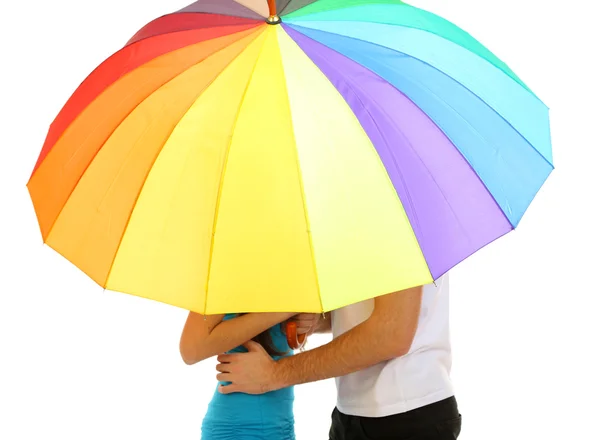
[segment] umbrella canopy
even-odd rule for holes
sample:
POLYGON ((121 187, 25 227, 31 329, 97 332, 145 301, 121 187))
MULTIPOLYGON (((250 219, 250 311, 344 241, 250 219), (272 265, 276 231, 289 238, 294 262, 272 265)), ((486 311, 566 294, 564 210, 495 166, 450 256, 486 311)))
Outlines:
POLYGON ((382 294, 432 282, 473 253, 514 228, 553 168, 547 108, 505 64, 468 34, 439 17, 396 0, 285 0, 270 4, 263 0, 198 1, 178 12, 158 18, 139 31, 126 46, 101 64, 78 88, 52 124, 28 185, 44 241, 107 289, 134 294, 202 313, 266 311, 326 311, 382 294))

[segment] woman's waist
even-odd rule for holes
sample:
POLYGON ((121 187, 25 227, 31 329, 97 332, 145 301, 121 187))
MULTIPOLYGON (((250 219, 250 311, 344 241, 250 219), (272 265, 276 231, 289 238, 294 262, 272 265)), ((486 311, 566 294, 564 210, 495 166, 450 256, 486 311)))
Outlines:
POLYGON ((253 418, 266 414, 285 416, 293 414, 293 410, 294 394, 293 387, 282 389, 259 395, 252 395, 243 393, 221 394, 217 390, 210 401, 207 415, 213 412, 223 413, 235 417, 253 418))
POLYGON ((239 393, 223 394, 218 391, 218 386, 223 385, 228 385, 228 382, 218 382, 216 389, 211 402, 232 402, 237 401, 254 404, 260 403, 269 405, 270 404, 275 404, 282 401, 294 401, 294 387, 288 387, 269 392, 262 394, 253 394, 239 393))
POLYGON ((259 419, 250 421, 229 421, 206 417, 202 424, 202 439, 238 440, 243 439, 260 439, 295 440, 294 423, 293 418, 289 419, 273 419, 263 420, 259 419))

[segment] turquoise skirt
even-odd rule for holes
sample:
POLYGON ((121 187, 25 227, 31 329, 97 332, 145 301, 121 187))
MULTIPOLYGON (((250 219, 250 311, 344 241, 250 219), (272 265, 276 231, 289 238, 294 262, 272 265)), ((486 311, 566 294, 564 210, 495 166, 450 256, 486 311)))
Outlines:
MULTIPOLYGON (((216 390, 210 403, 202 423, 202 431, 201 440, 295 440, 293 409, 294 395, 293 388, 291 387, 260 395, 253 395, 238 393, 223 395, 216 390)), ((280 352, 289 352, 286 338, 279 324, 270 329, 274 345, 280 352)), ((245 348, 238 347, 230 352, 246 352, 245 348)), ((226 315, 225 319, 231 319, 236 315, 226 315)))

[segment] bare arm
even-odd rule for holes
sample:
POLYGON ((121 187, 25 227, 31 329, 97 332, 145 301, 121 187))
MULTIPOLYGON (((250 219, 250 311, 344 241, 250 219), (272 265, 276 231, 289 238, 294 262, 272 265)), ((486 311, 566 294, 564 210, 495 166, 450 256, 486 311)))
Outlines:
POLYGON ((336 377, 343 376, 364 369, 381 362, 406 354, 411 346, 417 327, 420 309, 422 288, 418 287, 376 298, 374 311, 367 320, 325 345, 289 358, 282 359, 277 365, 274 383, 277 388, 336 377))
POLYGON ((226 393, 236 392, 261 393, 289 386, 341 376, 367 368, 380 362, 404 355, 409 350, 416 332, 421 305, 422 287, 418 287, 376 298, 374 311, 367 320, 329 343, 309 351, 275 361, 264 356, 264 352, 254 344, 248 344, 251 353, 236 355, 222 355, 218 358, 221 363, 217 368, 221 373, 216 377, 220 380, 232 382, 232 385, 221 387, 221 392, 226 393))
POLYGON ((182 358, 186 364, 191 365, 203 360, 232 349, 250 340, 262 332, 294 315, 293 313, 252 313, 239 316, 230 320, 223 321, 224 315, 202 315, 190 311, 184 327, 180 341, 180 351, 182 358))

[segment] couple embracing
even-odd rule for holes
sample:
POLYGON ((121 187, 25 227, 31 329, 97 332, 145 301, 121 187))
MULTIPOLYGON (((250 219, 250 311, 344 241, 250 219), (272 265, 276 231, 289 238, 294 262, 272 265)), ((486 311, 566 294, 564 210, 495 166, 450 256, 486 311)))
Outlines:
POLYGON ((337 405, 333 411, 329 440, 448 440, 458 438, 461 428, 461 420, 450 379, 451 357, 449 334, 449 277, 445 275, 435 283, 385 295, 321 315, 286 313, 253 313, 238 315, 215 315, 203 316, 192 312, 187 319, 180 342, 181 355, 188 365, 218 355, 217 376, 219 383, 202 423, 202 440, 294 440, 293 386, 335 377, 337 388, 337 405), (334 338, 325 345, 297 354, 291 352, 282 326, 289 320, 295 320, 299 333, 311 334, 331 332, 334 338))

